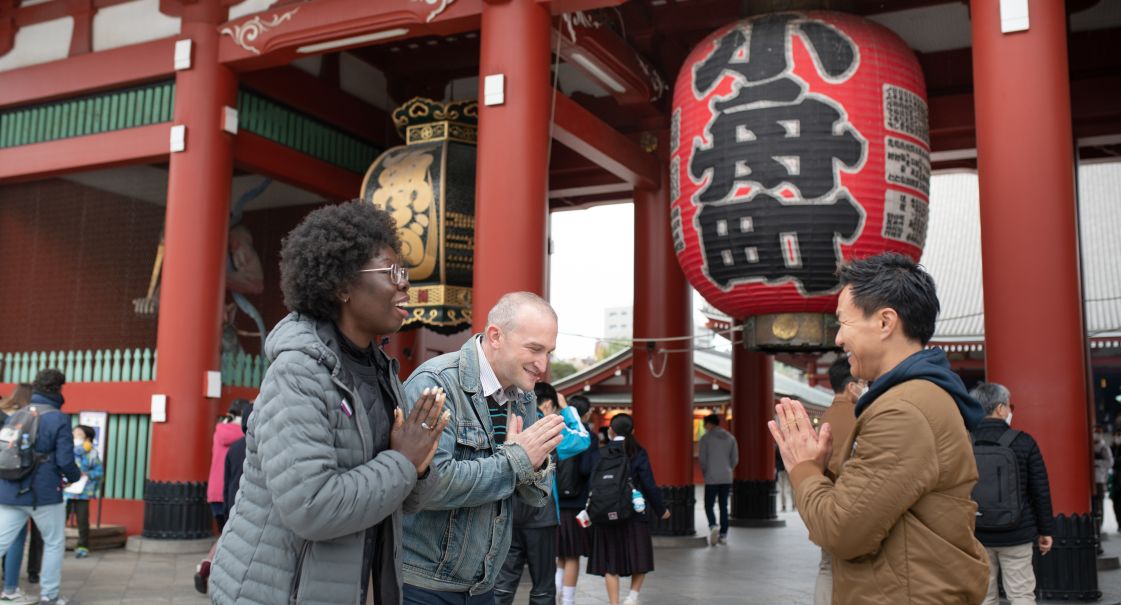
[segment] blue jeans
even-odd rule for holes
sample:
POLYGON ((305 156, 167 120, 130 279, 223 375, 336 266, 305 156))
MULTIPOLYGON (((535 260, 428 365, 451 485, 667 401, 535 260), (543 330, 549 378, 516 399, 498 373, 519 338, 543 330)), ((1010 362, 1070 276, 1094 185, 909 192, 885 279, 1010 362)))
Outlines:
POLYGON ((4 580, 3 591, 9 593, 14 592, 19 586, 20 571, 22 563, 27 531, 26 523, 20 530, 14 541, 7 551, 4 556, 4 580))
POLYGON ((43 566, 41 572, 41 596, 51 599, 58 598, 60 589, 62 564, 65 550, 64 528, 66 519, 65 510, 65 503, 60 503, 35 507, 23 506, 0 505, 0 552, 6 552, 16 541, 21 532, 26 530, 28 517, 33 519, 42 534, 44 542, 43 566))
POLYGON ((434 591, 406 584, 403 587, 403 605, 495 605, 495 599, 493 590, 479 595, 471 595, 466 592, 450 592, 434 591))
POLYGON ((728 501, 731 488, 731 484, 726 484, 710 485, 706 484, 704 493, 705 507, 705 511, 709 527, 712 528, 717 526, 716 520, 713 510, 713 506, 718 497, 719 500, 719 532, 720 536, 727 536, 729 527, 728 514, 728 501))

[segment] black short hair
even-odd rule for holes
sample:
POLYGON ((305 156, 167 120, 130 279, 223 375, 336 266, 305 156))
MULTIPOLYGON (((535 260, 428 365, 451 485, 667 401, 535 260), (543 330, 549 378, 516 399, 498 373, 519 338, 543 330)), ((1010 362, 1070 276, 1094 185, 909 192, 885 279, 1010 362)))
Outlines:
POLYGON ((851 366, 848 357, 841 357, 831 365, 828 371, 829 380, 834 392, 838 394, 842 393, 848 384, 857 380, 851 373, 851 366))
POLYGON ((721 417, 717 414, 713 413, 706 416, 703 421, 704 424, 709 424, 717 426, 721 425, 721 417))
POLYGON ((395 222, 390 214, 368 202, 354 200, 341 204, 322 207, 312 212, 283 239, 280 255, 281 288, 285 304, 289 309, 319 320, 335 320, 338 316, 340 303, 336 294, 357 277, 359 269, 384 247, 388 246, 400 254, 400 243, 395 222))
POLYGON ((62 371, 54 368, 48 368, 38 372, 32 384, 32 391, 49 395, 59 395, 65 383, 65 376, 62 371))
POLYGON ((251 410, 251 403, 245 399, 236 399, 231 402, 227 413, 231 416, 243 416, 246 408, 249 407, 251 410))
POLYGON ((632 416, 626 413, 620 413, 613 416, 609 424, 610 428, 614 431, 617 436, 625 437, 631 436, 633 432, 634 424, 632 416))
POLYGON ((934 335, 935 321, 940 310, 934 280, 920 265, 910 258, 899 253, 889 252, 863 259, 851 261, 840 266, 838 272, 841 287, 851 287, 852 303, 868 317, 880 308, 893 308, 900 317, 904 335, 925 346, 934 335))
POLYGON ((96 438, 96 432, 94 428, 86 425, 79 424, 74 428, 81 430, 84 434, 87 440, 92 441, 96 438))
POLYGON ((580 395, 575 395, 568 398, 567 401, 568 405, 574 408, 577 412, 578 416, 582 418, 591 408, 590 400, 586 396, 580 395))
POLYGON ((534 391, 538 405, 539 405, 546 400, 552 401, 554 406, 557 406, 558 399, 556 390, 551 384, 544 382, 539 382, 534 385, 534 391))

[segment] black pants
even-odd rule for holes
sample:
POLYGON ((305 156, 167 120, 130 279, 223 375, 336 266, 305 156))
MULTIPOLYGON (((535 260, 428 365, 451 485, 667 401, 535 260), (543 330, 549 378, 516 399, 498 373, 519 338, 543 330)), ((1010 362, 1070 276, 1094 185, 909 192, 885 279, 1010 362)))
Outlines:
POLYGON ((1095 483, 1092 501, 1092 514, 1095 520, 1096 526, 1100 533, 1104 518, 1104 498, 1106 490, 1106 483, 1095 483))
POLYGON ((68 519, 72 513, 76 519, 79 536, 76 547, 89 549, 89 533, 90 529, 89 522, 89 500, 79 499, 72 499, 67 501, 67 510, 66 512, 68 519))
POLYGON ((1116 484, 1114 487, 1112 502, 1115 518, 1120 528, 1121 526, 1121 489, 1116 484))
POLYGON ((704 503, 707 520, 710 528, 716 526, 717 522, 713 510, 713 506, 718 500, 719 506, 719 532, 720 536, 727 536, 729 528, 728 511, 728 504, 731 487, 731 484, 716 484, 712 485, 706 484, 704 491, 704 503))
POLYGON ((436 591, 405 584, 402 596, 404 605, 493 605, 495 601, 493 591, 477 595, 472 595, 466 592, 450 592, 436 591))
POLYGON ((532 585, 529 597, 529 605, 554 605, 556 600, 555 575, 556 569, 556 538, 557 528, 556 526, 536 529, 514 528, 509 553, 499 573, 494 591, 496 605, 511 605, 521 579, 523 567, 528 563, 532 585))

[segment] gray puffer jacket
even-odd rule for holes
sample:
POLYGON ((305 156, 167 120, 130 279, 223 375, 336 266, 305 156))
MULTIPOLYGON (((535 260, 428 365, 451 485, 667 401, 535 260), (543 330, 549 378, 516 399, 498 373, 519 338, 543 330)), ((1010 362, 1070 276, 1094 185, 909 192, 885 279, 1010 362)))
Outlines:
MULTIPOLYGON (((213 604, 303 605, 355 604, 359 601, 365 530, 392 516, 394 559, 399 583, 402 577, 400 552, 402 509, 412 510, 422 504, 424 488, 417 488, 416 468, 400 453, 386 449, 375 456, 365 406, 355 397, 355 388, 343 382, 339 350, 331 325, 293 313, 280 322, 269 336, 264 350, 272 362, 264 378, 246 439, 247 449, 239 495, 216 549, 208 590, 213 604)), ((398 401, 405 401, 394 360, 390 363, 398 401)))

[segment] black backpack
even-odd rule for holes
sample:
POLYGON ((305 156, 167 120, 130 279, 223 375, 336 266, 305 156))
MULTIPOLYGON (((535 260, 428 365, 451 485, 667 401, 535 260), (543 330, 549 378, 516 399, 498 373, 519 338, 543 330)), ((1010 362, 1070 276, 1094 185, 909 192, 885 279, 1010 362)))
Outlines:
POLYGON ((973 437, 973 449, 980 478, 974 487, 971 498, 979 505, 975 523, 978 530, 1008 530, 1018 527, 1022 516, 1020 491, 1019 468, 1015 454, 1009 445, 1022 433, 1009 428, 994 445, 991 441, 979 442, 973 437))
POLYGON ((50 406, 29 405, 9 415, 0 431, 0 479, 15 481, 19 481, 32 474, 39 464, 50 455, 35 452, 40 417, 52 413, 60 413, 58 409, 50 406))
POLYGON ((583 482, 580 472, 580 454, 558 462, 556 466, 556 488, 559 499, 569 499, 577 497, 580 494, 583 482))
POLYGON ((589 484, 590 488, 587 509, 592 524, 612 525, 626 521, 633 513, 632 495, 633 485, 629 460, 623 446, 611 444, 603 450, 603 454, 594 467, 589 484))

